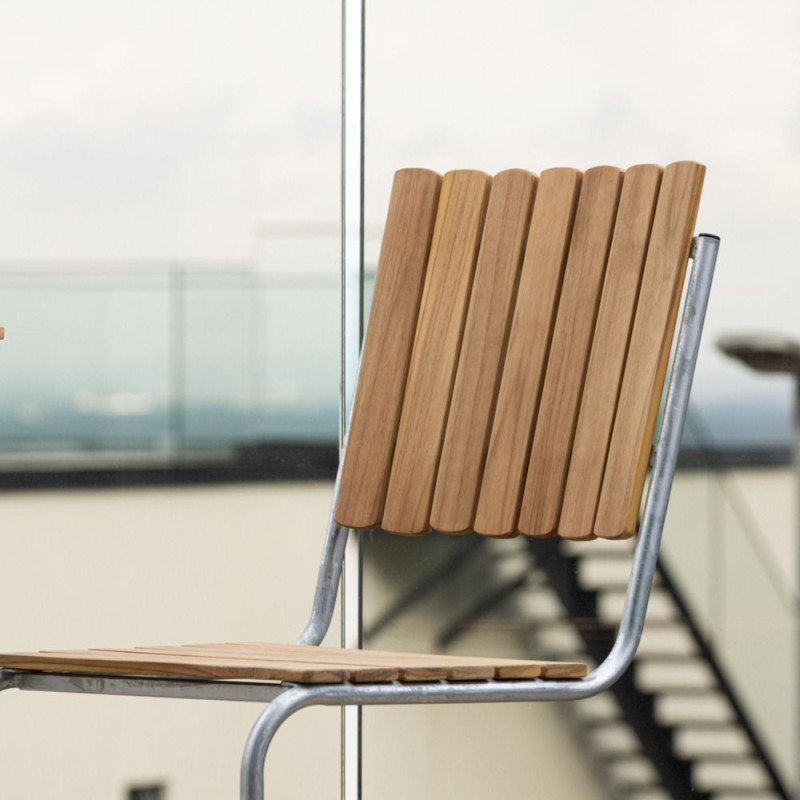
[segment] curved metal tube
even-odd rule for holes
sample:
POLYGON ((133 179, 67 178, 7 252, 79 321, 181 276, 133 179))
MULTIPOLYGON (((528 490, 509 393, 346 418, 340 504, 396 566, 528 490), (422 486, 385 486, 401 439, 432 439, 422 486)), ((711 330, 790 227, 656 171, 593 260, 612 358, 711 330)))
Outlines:
POLYGON ((322 642, 329 628, 335 606, 349 530, 335 522, 332 511, 323 549, 313 604, 309 619, 303 632, 297 640, 297 644, 318 645, 322 642))
POLYGON ((349 425, 343 436, 334 488, 333 498, 312 607, 308 621, 303 631, 296 641, 299 645, 319 645, 327 634, 335 608, 338 589, 341 577, 349 529, 338 524, 335 519, 335 511, 339 494, 342 476, 342 470, 347 444, 347 434, 349 425))
POLYGON ((582 699, 602 692, 616 682, 632 661, 641 638, 681 437, 719 244, 718 237, 702 234, 695 239, 692 254, 694 260, 670 378, 662 425, 659 432, 653 468, 634 556, 622 618, 617 638, 607 658, 585 679, 564 681, 540 680, 457 683, 440 682, 419 684, 399 683, 362 685, 344 684, 312 686, 293 686, 265 709, 252 728, 243 757, 241 771, 241 800, 263 800, 263 769, 268 746, 281 723, 300 708, 311 705, 374 705, 521 702, 582 699))

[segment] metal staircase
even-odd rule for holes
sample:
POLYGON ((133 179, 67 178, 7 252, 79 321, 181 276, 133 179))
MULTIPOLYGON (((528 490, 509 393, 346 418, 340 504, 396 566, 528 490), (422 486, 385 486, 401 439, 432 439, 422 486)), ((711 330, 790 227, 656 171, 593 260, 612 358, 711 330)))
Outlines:
MULTIPOLYGON (((790 794, 714 652, 698 628, 679 589, 662 560, 653 590, 644 637, 634 664, 612 690, 596 698, 564 706, 579 737, 615 799, 648 800, 696 798, 700 800, 789 800, 790 794)), ((593 665, 602 660, 611 648, 627 581, 631 549, 621 542, 572 543, 559 539, 520 539, 520 548, 510 557, 476 559, 475 555, 499 544, 472 535, 428 573, 413 580, 395 603, 364 633, 368 641, 444 581, 458 581, 461 574, 482 564, 494 564, 480 580, 481 593, 462 607, 439 632, 439 645, 446 648, 486 615, 506 617, 524 634, 530 657, 581 660, 593 665)))

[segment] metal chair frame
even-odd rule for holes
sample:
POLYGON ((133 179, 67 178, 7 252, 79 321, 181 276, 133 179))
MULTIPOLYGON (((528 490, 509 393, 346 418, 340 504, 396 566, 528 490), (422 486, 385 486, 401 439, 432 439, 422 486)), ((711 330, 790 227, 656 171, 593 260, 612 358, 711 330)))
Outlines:
MULTIPOLYGON (((255 722, 246 743, 241 763, 240 800, 264 800, 264 764, 268 748, 279 726, 296 711, 311 705, 343 706, 519 702, 581 699, 600 693, 617 681, 632 661, 641 638, 692 383, 719 244, 718 237, 702 233, 694 239, 690 257, 692 261, 660 429, 652 458, 652 471, 640 524, 618 636, 607 658, 584 679, 555 681, 543 679, 459 682, 359 684, 352 683, 311 685, 76 675, 0 670, 0 689, 119 695, 263 702, 270 703, 255 722)), ((335 606, 349 530, 336 523, 331 511, 310 618, 297 644, 319 645, 328 630, 335 606)), ((338 496, 339 480, 337 476, 333 508, 338 496)))

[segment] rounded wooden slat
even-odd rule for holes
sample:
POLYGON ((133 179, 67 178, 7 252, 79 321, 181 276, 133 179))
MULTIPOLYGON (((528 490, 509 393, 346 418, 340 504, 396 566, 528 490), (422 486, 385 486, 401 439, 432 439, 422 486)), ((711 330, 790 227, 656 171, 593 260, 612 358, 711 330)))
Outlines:
POLYGON ((604 538, 619 538, 632 535, 636 529, 640 504, 658 410, 703 183, 705 166, 686 160, 669 165, 664 171, 643 276, 602 487, 594 533, 604 538))
POLYGON ((430 256, 411 359, 382 522, 384 530, 411 535, 427 532, 430 528, 429 518, 436 476, 469 298, 491 181, 486 173, 470 170, 458 170, 446 174, 443 179, 430 256))
POLYGON ((395 174, 367 329, 350 425, 339 496, 335 517, 340 524, 354 528, 369 528, 378 525, 381 520, 417 320, 437 209, 441 179, 437 173, 422 169, 403 169, 395 174))
POLYGON ((556 168, 543 171, 539 180, 519 283, 482 479, 474 526, 478 533, 493 536, 509 536, 516 532, 517 519, 533 429, 561 284, 581 181, 581 173, 575 169, 556 168))
POLYGON ((99 650, 47 651, 37 653, 3 654, 0 658, 0 664, 5 667, 55 672, 74 672, 83 674, 134 675, 158 677, 193 677, 213 679, 245 679, 274 681, 294 681, 306 683, 340 683, 347 679, 346 670, 330 667, 316 668, 305 663, 288 662, 264 665, 238 662, 223 658, 151 654, 120 650, 99 650))
POLYGON ((546 536, 556 533, 564 487, 588 358, 615 220, 623 173, 615 167, 597 167, 587 171, 584 175, 575 221, 536 423, 518 525, 520 531, 528 535, 546 536))
POLYGON ((461 348, 431 512, 431 526, 440 531, 457 533, 471 530, 488 441, 523 254, 530 224, 531 209, 537 181, 535 176, 524 170, 513 169, 499 173, 493 180, 461 348))
POLYGON ((594 523, 623 371, 663 168, 655 165, 637 165, 627 170, 625 174, 602 293, 568 472, 558 533, 567 538, 585 538, 593 533, 594 523))

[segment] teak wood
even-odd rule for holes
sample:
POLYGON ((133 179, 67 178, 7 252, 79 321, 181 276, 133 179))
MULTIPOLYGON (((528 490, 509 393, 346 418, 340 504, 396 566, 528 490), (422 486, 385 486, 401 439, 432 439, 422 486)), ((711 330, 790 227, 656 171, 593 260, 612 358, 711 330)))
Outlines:
POLYGON ((507 342, 511 310, 514 304, 537 180, 531 173, 521 170, 509 170, 496 176, 492 185, 459 359, 431 513, 431 526, 441 530, 453 532, 472 530, 478 493, 507 342))
POLYGON ((578 410, 582 393, 585 368, 591 345, 600 292, 610 246, 623 172, 613 167, 599 167, 587 171, 584 175, 555 323, 528 468, 518 526, 519 530, 530 535, 550 535, 556 532, 578 410))
POLYGON ((560 293, 582 175, 577 170, 556 168, 542 172, 538 186, 502 374, 474 525, 476 530, 491 536, 508 536, 516 534, 519 510, 529 457, 531 443, 549 351, 556 310, 560 293))
POLYGON ((416 326, 439 196, 441 179, 439 175, 428 170, 408 169, 398 171, 395 175, 376 278, 370 315, 370 335, 364 343, 358 380, 359 390, 354 402, 348 437, 349 456, 343 465, 343 479, 353 490, 339 497, 337 514, 352 521, 354 528, 373 528, 381 521, 416 326))
POLYGON ((629 344, 631 329, 662 171, 660 167, 653 165, 641 165, 630 169, 625 174, 615 226, 613 244, 609 255, 583 394, 570 461, 559 523, 561 535, 578 539, 594 531, 594 523, 622 375, 629 344))
POLYGON ((381 527, 389 530, 414 534, 429 531, 429 520, 435 480, 450 402, 475 265, 484 225, 484 218, 491 179, 479 171, 458 170, 444 176, 425 283, 411 359, 381 527))
MULTIPOLYGON (((413 262, 413 296, 425 282, 415 326, 405 306, 394 334, 381 271, 401 272, 403 238, 384 240, 374 298, 375 316, 368 328, 336 519, 348 528, 378 527, 411 536, 435 529, 452 534, 473 530, 490 537, 515 535, 620 538, 634 533, 705 168, 692 161, 668 166, 596 167, 583 173, 568 169, 545 170, 539 179, 523 170, 507 170, 494 178, 466 169, 444 175, 427 263, 413 262), (382 510, 379 491, 364 488, 365 480, 388 486, 382 510), (396 363, 390 397, 382 376, 396 363), (370 429, 359 427, 365 414, 370 429)), ((396 231, 395 209, 396 184, 386 229, 396 231)))
POLYGON ((281 645, 261 643, 237 644, 222 643, 171 647, 141 647, 126 649, 49 651, 0 655, 0 667, 55 672, 164 677, 194 677, 221 680, 246 679, 264 681, 285 681, 314 684, 350 681, 359 683, 404 682, 447 680, 459 681, 497 679, 572 678, 586 675, 586 666, 578 663, 479 658, 339 649, 296 645, 281 645))

